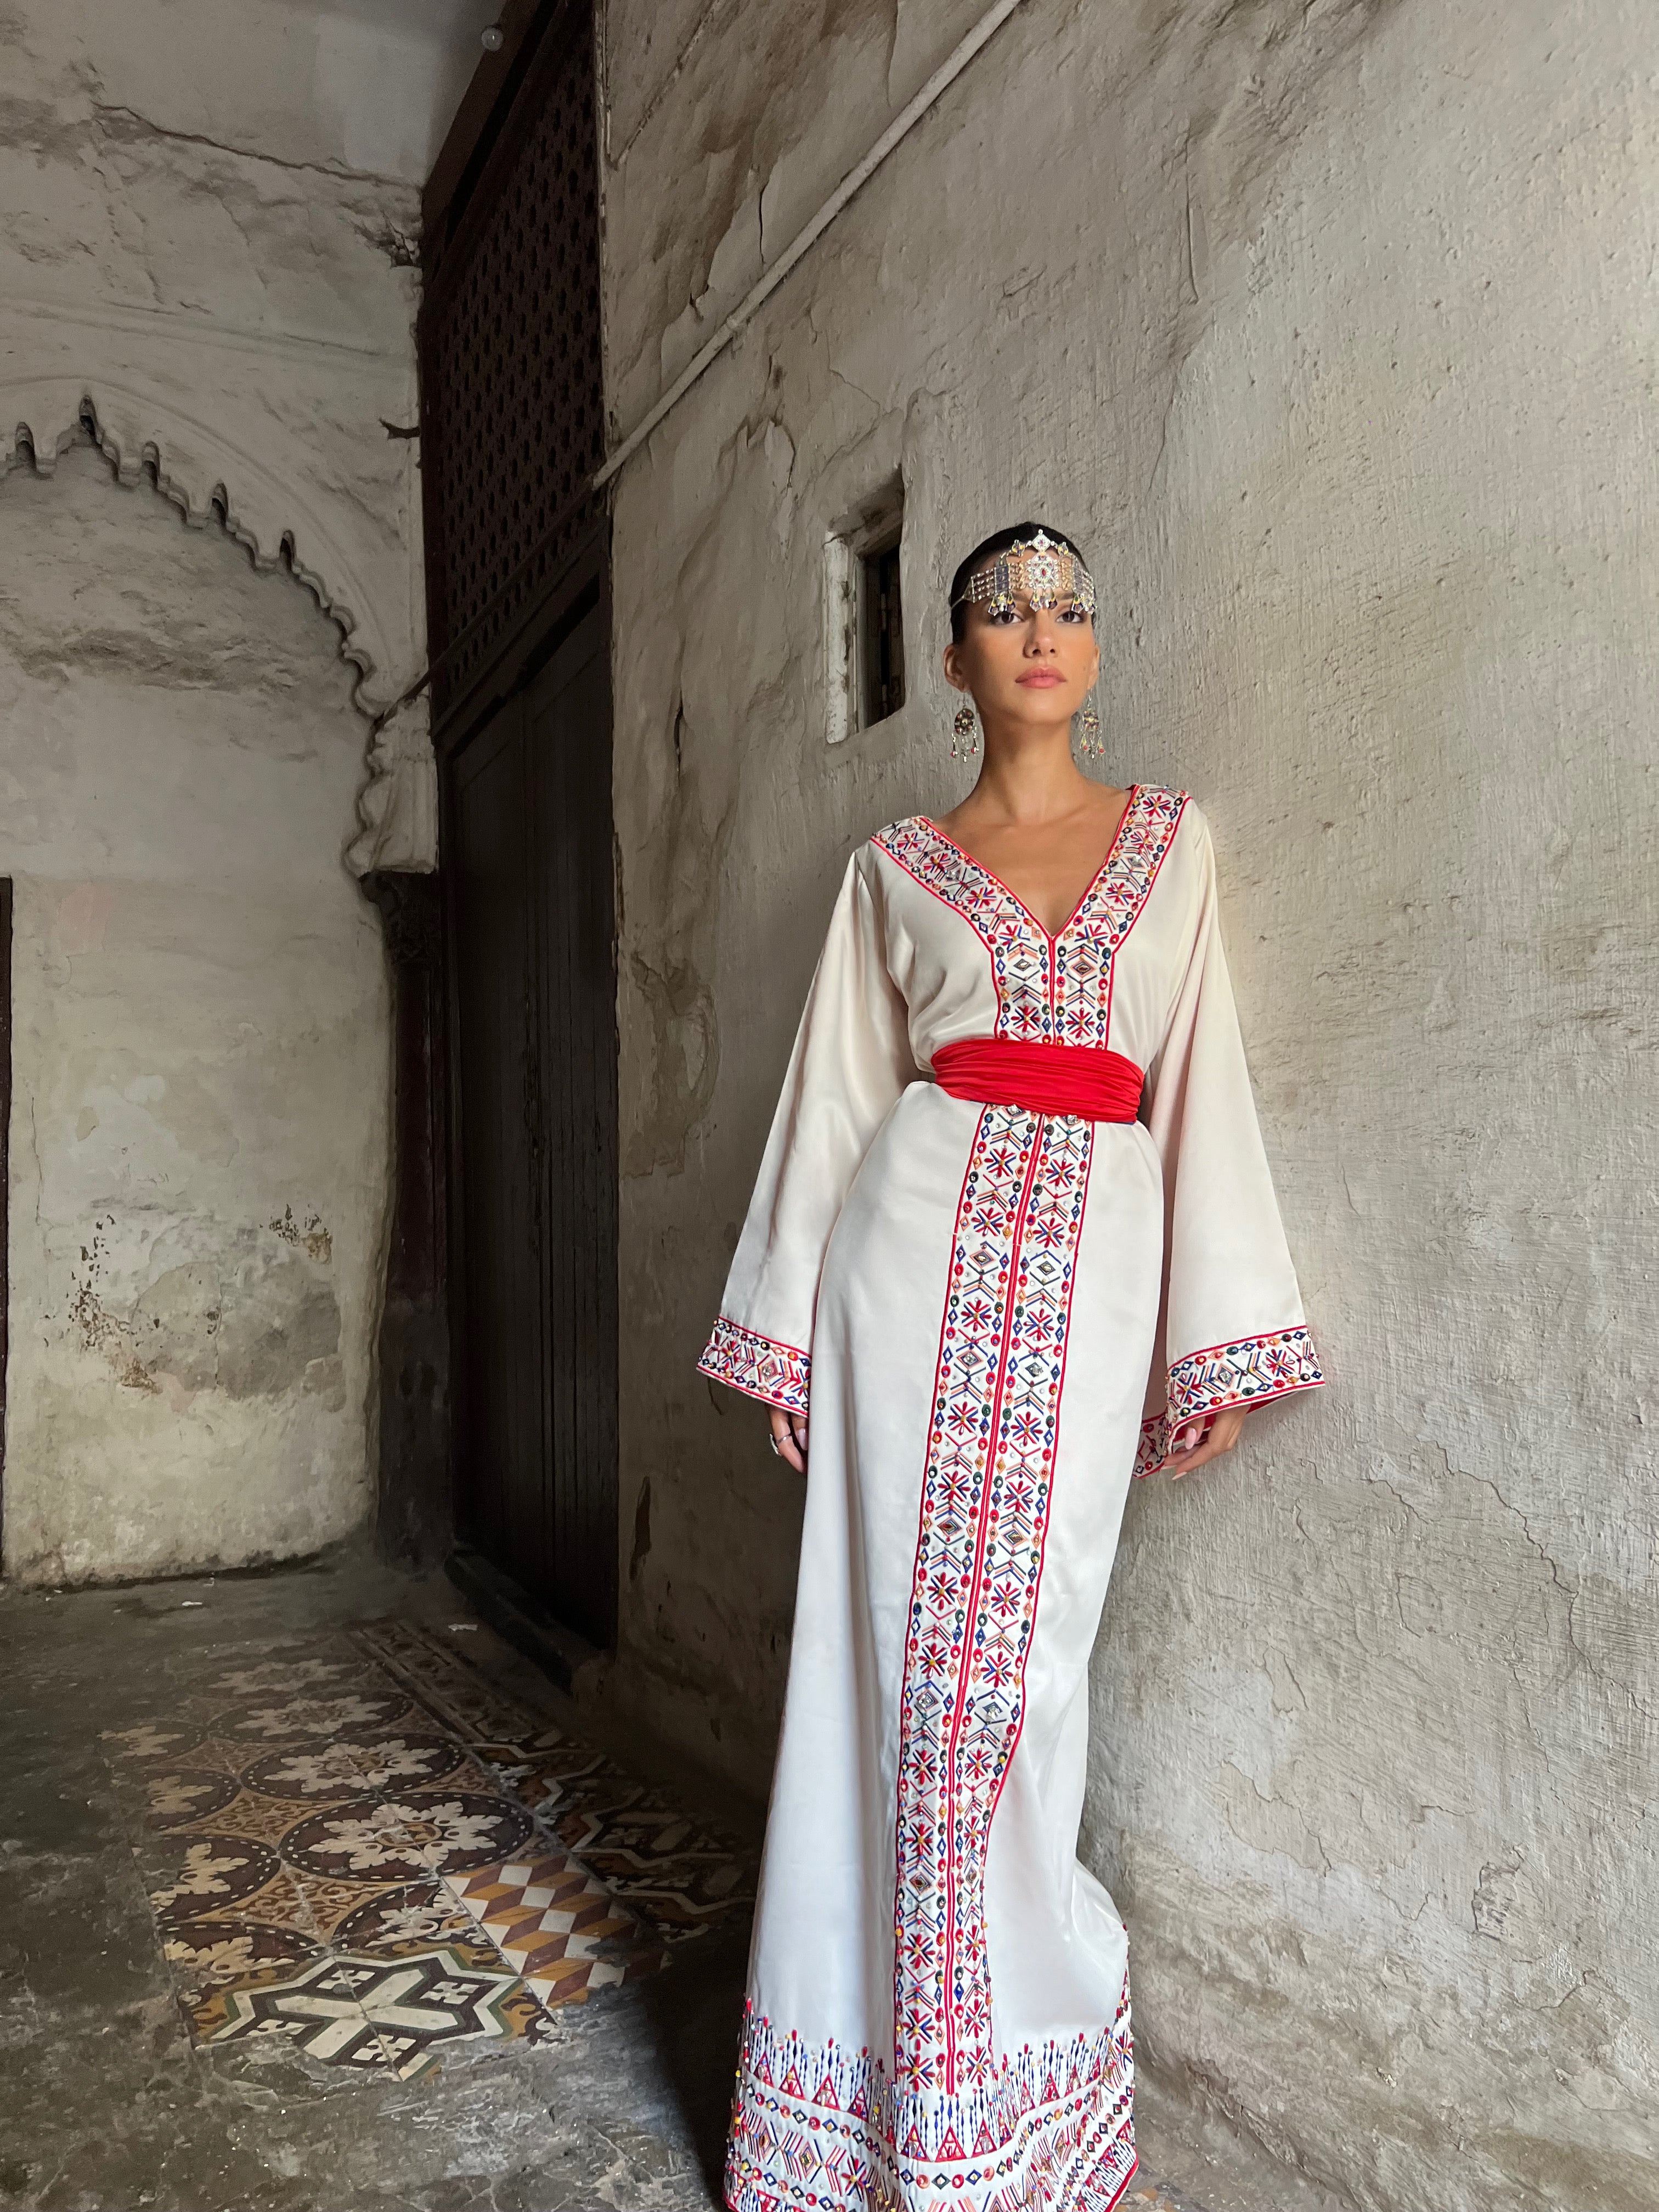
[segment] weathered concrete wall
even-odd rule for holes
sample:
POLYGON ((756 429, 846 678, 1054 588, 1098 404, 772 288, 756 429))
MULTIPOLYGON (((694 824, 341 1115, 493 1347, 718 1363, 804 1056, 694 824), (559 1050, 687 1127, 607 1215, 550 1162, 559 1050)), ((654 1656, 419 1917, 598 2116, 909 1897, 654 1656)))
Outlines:
MULTIPOLYGON (((1659 1961, 1652 1911, 1656 1526, 1646 1228, 1655 1182, 1651 704, 1659 664, 1651 419, 1658 111, 1648 8, 1428 0, 1106 9, 1047 1, 1022 9, 629 468, 617 502, 617 806, 623 900, 624 1684, 643 1708, 752 1788, 764 1785, 787 1645, 799 1499, 750 1410, 695 1377, 834 883, 848 846, 892 816, 957 795, 937 659, 949 568, 984 529, 1035 510, 1081 535, 1101 582, 1110 770, 1194 788, 1217 830, 1237 981, 1290 1232, 1334 1389, 1261 1417, 1224 1473, 1135 1494, 1097 1662, 1087 1847, 1130 1919, 1140 2041, 1164 2074, 1375 2212, 1637 2212, 1659 2197, 1659 1961), (902 468, 910 705, 889 726, 827 748, 821 587, 825 532, 902 468)), ((660 9, 611 0, 607 272, 613 407, 624 431, 979 10, 928 0, 660 9)))
MULTIPOLYGON (((289 558, 344 629, 365 708, 386 707, 420 671, 423 646, 417 471, 414 426, 418 189, 457 88, 458 59, 475 59, 477 0, 428 0, 403 14, 369 0, 326 6, 282 0, 15 0, 0 19, 0 468, 21 450, 47 467, 91 402, 106 448, 130 483, 152 465, 167 492, 198 521, 218 506, 262 566, 289 558)), ((404 720, 364 772, 366 838, 356 866, 432 865, 424 724, 404 720)))
POLYGON ((0 18, 0 871, 16 878, 16 994, 4 1556, 8 1571, 42 1579, 136 1574, 307 1552, 352 1526, 368 1504, 374 1346, 386 1206, 388 1036, 379 924, 344 866, 431 865, 430 754, 420 718, 398 717, 369 757, 370 712, 397 696, 422 660, 417 469, 412 337, 418 185, 476 50, 477 0, 220 4, 215 0, 17 0, 0 18), (106 459, 77 441, 90 418, 106 459))
POLYGON ((6 1479, 7 1566, 24 1579, 79 1579, 303 1553, 348 1531, 366 1509, 371 1353, 385 1233, 387 1067, 385 965, 377 918, 339 864, 340 836, 361 772, 362 729, 336 629, 292 578, 259 575, 222 529, 191 530, 155 489, 121 488, 101 455, 86 445, 64 456, 51 480, 17 469, 0 486, 1 869, 16 885, 10 1334, 6 1479))

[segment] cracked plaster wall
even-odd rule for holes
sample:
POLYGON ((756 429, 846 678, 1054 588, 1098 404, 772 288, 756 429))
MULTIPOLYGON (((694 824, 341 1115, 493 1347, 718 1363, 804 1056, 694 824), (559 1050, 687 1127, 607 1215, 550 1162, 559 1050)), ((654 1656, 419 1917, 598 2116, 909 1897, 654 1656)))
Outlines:
MULTIPOLYGON (((1192 787, 1216 827, 1232 956, 1266 1132, 1332 1390, 1256 1417, 1235 1461, 1188 1489, 1146 1485, 1133 1497, 1095 1670, 1093 1774, 1082 1844, 1129 1918, 1141 2047, 1167 2080, 1374 2212, 1637 2212, 1659 2197, 1659 1967, 1653 1915, 1656 1534, 1646 1232, 1655 1188, 1651 698, 1659 671, 1651 419, 1658 107, 1647 9, 1421 0, 1198 0, 1112 9, 1030 0, 624 473, 616 506, 617 828, 622 902, 624 1694, 750 1788, 765 1787, 787 1653, 799 1502, 752 1408, 695 1376, 843 856, 871 829, 957 795, 938 659, 949 569, 984 530, 1034 511, 1081 535, 1101 583, 1109 771, 1192 787), (824 534, 902 469, 909 705, 888 726, 828 748, 821 598, 824 534)), ((611 3, 607 41, 607 319, 613 416, 623 432, 980 11, 955 4, 611 3)))
MULTIPOLYGON (((416 412, 412 321, 417 297, 419 188, 476 51, 483 0, 346 0, 330 7, 299 0, 0 0, 0 467, 21 451, 47 469, 91 400, 106 448, 130 483, 150 463, 172 497, 198 522, 219 506, 262 566, 290 557, 338 621, 365 709, 386 708, 420 672, 424 650, 417 447, 406 435, 416 412)), ((362 832, 354 866, 431 866, 434 855, 429 753, 422 707, 418 723, 364 763, 362 822, 348 808, 338 842, 362 832)))
POLYGON ((371 726, 423 659, 416 446, 413 338, 419 186, 477 52, 479 0, 0 0, 0 870, 16 878, 16 992, 5 1545, 7 1570, 41 1580, 139 1574, 306 1553, 349 1528, 368 1502, 371 1380, 386 1207, 388 1020, 378 923, 343 866, 431 866, 434 812, 424 708, 371 726), (83 442, 88 402, 106 461, 83 442))
POLYGON ((0 488, 0 872, 15 879, 10 1347, 6 1399, 5 1558, 8 1572, 40 1583, 146 1575, 305 1553, 349 1531, 368 1507, 372 1367, 386 1204, 388 1007, 378 919, 339 864, 335 828, 356 787, 361 729, 335 629, 292 577, 259 574, 223 529, 191 530, 151 485, 126 489, 86 442, 64 455, 51 479, 15 469, 0 488))

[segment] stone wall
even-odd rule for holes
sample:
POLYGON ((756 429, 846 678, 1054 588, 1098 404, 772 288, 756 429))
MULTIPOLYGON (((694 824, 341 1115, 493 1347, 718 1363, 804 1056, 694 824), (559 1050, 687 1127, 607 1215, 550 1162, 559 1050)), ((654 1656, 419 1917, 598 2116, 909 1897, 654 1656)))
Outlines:
MULTIPOLYGON (((1259 1416, 1224 1471, 1134 1495, 1097 1659, 1086 1849, 1129 1918, 1142 2050, 1182 2094, 1216 2104, 1368 2212, 1636 2212, 1658 2196, 1659 1982, 1650 1903, 1656 1528, 1646 1230, 1655 1173, 1651 705, 1659 661, 1651 419, 1656 104, 1648 10, 1429 0, 1186 0, 1159 9, 1022 8, 624 472, 617 502, 617 811, 622 896, 624 1628, 620 1680, 640 1710, 754 1791, 764 1788, 787 1652, 800 1499, 763 1444, 762 1417, 695 1376, 835 884, 849 847, 887 819, 958 796, 939 656, 945 579, 984 530, 1035 511, 1081 537, 1102 586, 1109 771, 1193 788, 1217 832, 1231 948, 1267 1137, 1332 1390, 1259 1416), (822 598, 825 535, 902 471, 909 704, 890 724, 830 747, 822 598)), ((804 40, 798 7, 610 6, 606 304, 616 426, 625 433, 981 10, 962 0, 837 0, 804 40)))
POLYGON ((476 49, 452 38, 471 0, 325 7, 299 0, 17 0, 0 17, 0 871, 17 884, 4 1556, 8 1572, 44 1581, 142 1574, 307 1553, 352 1527, 366 1508, 374 1444, 372 1359, 386 1235, 388 1035, 380 925, 345 866, 431 866, 430 764, 423 724, 407 714, 374 728, 422 661, 413 343, 418 188, 476 49))

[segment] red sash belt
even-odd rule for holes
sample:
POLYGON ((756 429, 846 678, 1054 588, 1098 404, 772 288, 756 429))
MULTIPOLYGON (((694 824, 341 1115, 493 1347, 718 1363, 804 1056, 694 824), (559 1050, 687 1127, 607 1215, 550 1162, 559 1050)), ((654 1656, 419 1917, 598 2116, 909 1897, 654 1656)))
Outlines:
POLYGON ((1141 1068, 1127 1057, 1106 1048, 991 1038, 955 1040, 939 1048, 933 1055, 933 1069, 939 1085, 951 1096, 982 1103, 1018 1107, 1038 1114, 1077 1115, 1091 1121, 1125 1123, 1137 1119, 1144 1079, 1141 1068))

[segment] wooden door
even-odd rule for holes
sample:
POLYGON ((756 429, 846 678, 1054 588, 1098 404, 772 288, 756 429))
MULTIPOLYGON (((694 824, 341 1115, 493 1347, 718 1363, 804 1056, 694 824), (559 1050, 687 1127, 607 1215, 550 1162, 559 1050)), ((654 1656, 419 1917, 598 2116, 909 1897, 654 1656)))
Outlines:
POLYGON ((597 53, 592 0, 540 0, 502 11, 502 41, 481 62, 422 196, 422 302, 417 329, 430 686, 441 775, 449 988, 451 1461, 457 1534, 546 1609, 600 1645, 612 1640, 616 1596, 616 1054, 611 903, 606 497, 595 482, 606 447, 602 365, 597 53))
POLYGON ((538 1281, 539 1225, 535 1208, 541 1182, 532 1156, 539 1134, 535 992, 528 924, 530 858, 526 827, 522 702, 509 702, 459 757, 453 772, 451 889, 453 908, 454 1036, 461 1273, 456 1389, 457 1530, 526 1588, 536 1572, 534 1519, 526 1525, 521 1500, 538 1485, 544 1457, 540 1405, 544 1333, 538 1281))
POLYGON ((544 663, 455 756, 448 765, 459 1219, 456 1513, 459 1534, 555 1616, 602 1647, 614 1638, 617 1543, 616 1043, 609 684, 603 607, 593 605, 544 663))
POLYGON ((617 1540, 617 1054, 609 678, 603 617, 597 608, 583 620, 529 692, 525 717, 533 852, 532 887, 539 950, 542 1279, 547 1320, 545 1548, 541 1589, 554 1613, 601 1645, 614 1633, 617 1540))

